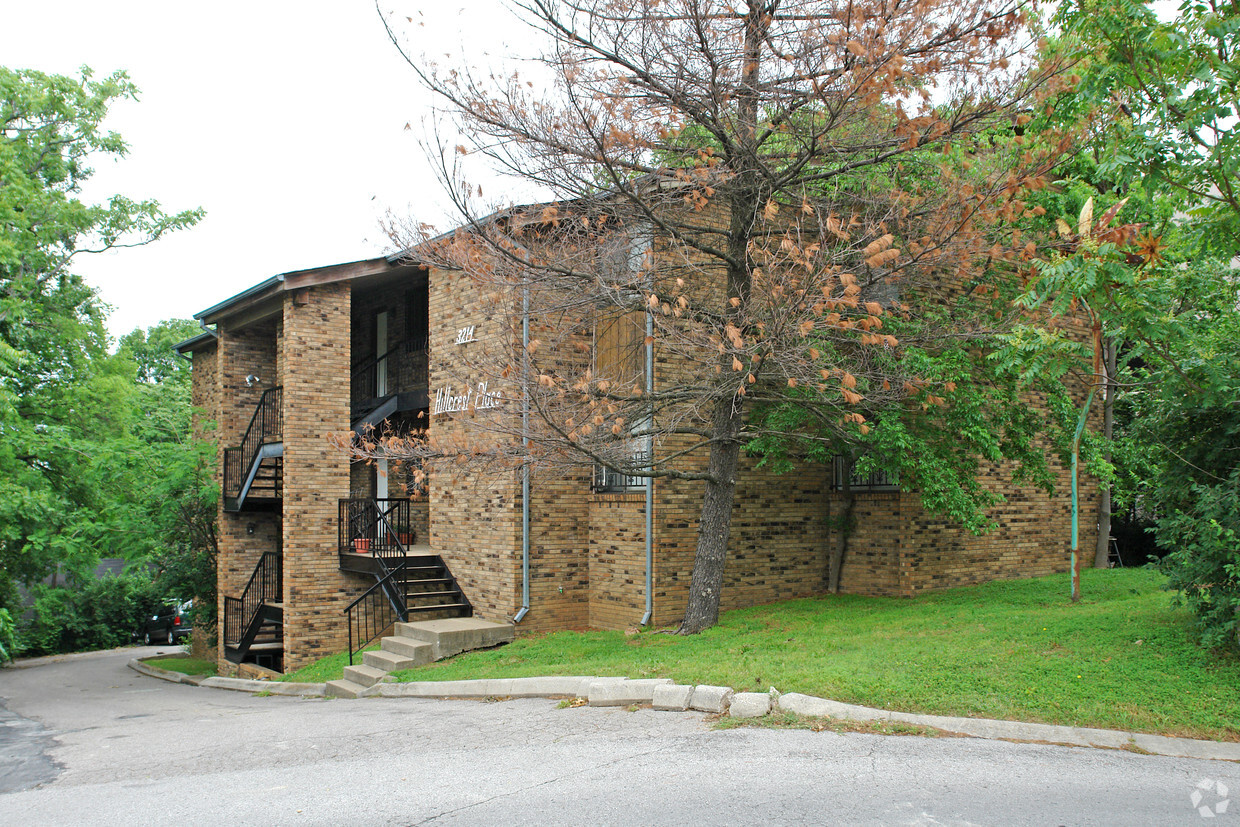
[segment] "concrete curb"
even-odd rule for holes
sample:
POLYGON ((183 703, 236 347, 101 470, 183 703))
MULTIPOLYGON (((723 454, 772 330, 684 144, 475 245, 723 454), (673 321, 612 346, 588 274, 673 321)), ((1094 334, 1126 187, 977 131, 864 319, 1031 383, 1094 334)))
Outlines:
MULTIPOLYGON (((1240 762, 1240 743, 1197 740, 1150 734, 991 719, 925 715, 882 710, 794 693, 743 693, 736 695, 727 687, 677 685, 667 679, 631 680, 617 677, 549 676, 538 677, 374 684, 361 693, 361 697, 445 699, 522 698, 588 698, 591 706, 612 706, 651 703, 657 692, 660 701, 676 694, 675 704, 657 703, 654 708, 681 712, 682 694, 697 701, 699 693, 727 709, 735 706, 741 717, 756 717, 746 704, 761 707, 765 698, 769 709, 811 717, 825 717, 856 721, 895 721, 975 738, 1097 748, 1120 749, 1163 756, 1240 762)), ((141 674, 171 682, 244 692, 303 697, 323 697, 325 684, 280 682, 220 677, 201 678, 161 669, 133 658, 127 665, 141 674)))
POLYGON ((796 693, 779 696, 777 707, 782 711, 813 717, 828 717, 858 721, 894 721, 937 729, 948 733, 993 740, 1005 740, 1100 748, 1123 749, 1165 756, 1234 761, 1240 762, 1240 743, 1208 741, 1122 731, 989 719, 926 715, 889 711, 833 701, 796 693))
POLYGON ((365 694, 371 697, 401 697, 474 699, 493 697, 522 698, 571 698, 586 697, 591 684, 599 679, 588 676, 557 676, 502 679, 487 679, 427 682, 382 683, 370 688, 365 694))
POLYGON ((199 686, 260 694, 265 693, 276 695, 307 697, 321 697, 324 693, 324 684, 310 683, 297 683, 212 676, 202 681, 199 686))
POLYGON ((266 692, 275 695, 291 695, 307 697, 323 696, 323 684, 275 682, 212 676, 190 675, 157 667, 138 659, 131 659, 128 663, 129 668, 144 675, 174 683, 257 693, 266 692))
POLYGON ((191 676, 179 672, 163 669, 146 663, 139 659, 134 658, 127 663, 130 668, 144 675, 174 683, 184 683, 192 685, 199 685, 203 676, 191 676))

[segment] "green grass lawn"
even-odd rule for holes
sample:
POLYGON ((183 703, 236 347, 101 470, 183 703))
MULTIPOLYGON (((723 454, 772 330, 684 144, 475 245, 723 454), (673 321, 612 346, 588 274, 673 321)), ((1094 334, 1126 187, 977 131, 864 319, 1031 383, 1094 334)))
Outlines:
POLYGON ((183 656, 168 656, 144 660, 144 662, 150 665, 167 670, 179 672, 190 675, 215 675, 217 671, 216 662, 183 656))
MULTIPOLYGON (((286 682, 322 683, 331 680, 337 680, 343 678, 343 669, 350 664, 347 652, 328 656, 315 661, 293 672, 284 675, 278 680, 286 682)), ((367 647, 362 651, 376 650, 381 645, 377 642, 367 647)), ((355 656, 354 660, 357 665, 362 663, 361 654, 355 656)))
MULTIPOLYGON (((775 688, 887 709, 1120 729, 1224 740, 1240 740, 1240 660, 1200 651, 1190 640, 1188 613, 1171 607, 1172 595, 1162 589, 1163 577, 1148 569, 1086 570, 1079 605, 1068 602, 1068 576, 991 583, 929 594, 912 599, 841 596, 796 600, 724 613, 718 626, 696 636, 682 637, 650 631, 628 636, 620 632, 558 633, 523 639, 495 650, 471 653, 397 674, 399 680, 434 680, 574 674, 672 678, 681 683, 730 685, 741 691, 775 688)), ((302 669, 288 680, 323 680, 302 669)))

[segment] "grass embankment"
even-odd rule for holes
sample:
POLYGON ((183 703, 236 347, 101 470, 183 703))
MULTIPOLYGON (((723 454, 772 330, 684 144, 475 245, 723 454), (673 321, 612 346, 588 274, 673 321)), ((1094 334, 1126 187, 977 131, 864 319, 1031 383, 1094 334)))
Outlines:
MULTIPOLYGON (((343 669, 350 664, 347 651, 319 659, 295 671, 281 676, 279 680, 285 682, 321 683, 332 680, 337 680, 343 678, 343 669)), ((367 647, 362 651, 371 651, 379 648, 380 644, 376 643, 367 647)), ((362 663, 361 654, 355 656, 354 661, 358 664, 362 663)))
POLYGON ((575 674, 673 678, 679 683, 732 685, 739 691, 777 689, 894 710, 1007 719, 1162 733, 1190 737, 1240 740, 1240 661, 1203 652, 1190 641, 1188 612, 1170 607, 1172 595, 1162 589, 1163 577, 1147 569, 1085 571, 1079 605, 1067 601, 1068 576, 989 583, 905 599, 844 596, 797 600, 723 613, 719 625, 697 636, 683 637, 646 631, 628 636, 621 632, 557 633, 521 640, 492 651, 470 653, 396 675, 401 680, 433 680, 575 674))
POLYGON ((205 675, 214 676, 217 672, 216 662, 183 656, 168 656, 158 658, 146 659, 144 662, 152 666, 189 675, 205 675))

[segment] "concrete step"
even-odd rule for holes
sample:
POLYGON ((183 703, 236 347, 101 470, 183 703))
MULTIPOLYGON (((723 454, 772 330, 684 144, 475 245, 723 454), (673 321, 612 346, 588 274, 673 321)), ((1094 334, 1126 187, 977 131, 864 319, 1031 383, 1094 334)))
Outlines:
POLYGON ((368 687, 349 680, 335 680, 326 682, 324 692, 327 697, 349 698, 351 699, 358 698, 368 687))
POLYGON ((362 664, 345 667, 343 671, 345 679, 366 687, 372 686, 382 681, 388 677, 388 671, 367 665, 362 664))
POLYGON ((432 644, 435 661, 466 651, 494 646, 513 641, 515 628, 510 624, 495 623, 475 618, 448 618, 394 624, 396 636, 421 641, 432 644))
POLYGON ((363 652, 363 664, 389 672, 411 668, 418 665, 412 658, 388 651, 379 650, 363 652))
POLYGON ((381 646, 382 650, 397 655, 412 659, 418 665, 431 662, 434 657, 432 644, 411 639, 393 636, 383 638, 381 646))

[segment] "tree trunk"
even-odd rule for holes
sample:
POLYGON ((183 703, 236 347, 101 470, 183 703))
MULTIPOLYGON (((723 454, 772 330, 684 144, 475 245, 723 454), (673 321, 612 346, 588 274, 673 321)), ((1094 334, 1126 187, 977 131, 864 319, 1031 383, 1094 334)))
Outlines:
POLYGON ((694 634, 715 625, 718 619, 719 605, 735 490, 740 448, 738 436, 742 419, 741 412, 734 407, 734 399, 724 399, 717 403, 713 429, 716 439, 711 448, 708 469, 711 479, 706 484, 688 602, 679 634, 694 634))
MULTIPOLYGON (((1112 452, 1110 442, 1112 438, 1115 390, 1114 383, 1117 367, 1118 340, 1112 339, 1105 344, 1105 378, 1106 382, 1103 411, 1104 415, 1103 426, 1104 436, 1107 442, 1105 457, 1108 463, 1112 460, 1112 452)), ((1094 564, 1095 568, 1106 568, 1109 557, 1109 540, 1111 532, 1112 510, 1111 489, 1107 488, 1101 492, 1099 507, 1098 534, 1094 564)))
MULTIPOLYGON (((727 281, 723 317, 729 323, 743 324, 742 310, 750 300, 753 266, 750 245, 757 208, 766 201, 761 192, 756 143, 760 74, 759 70, 762 41, 769 27, 772 9, 756 0, 749 0, 746 15, 741 87, 736 97, 738 151, 725 161, 736 173, 728 194, 729 213, 727 281)), ((700 520, 697 546, 686 611, 679 634, 694 634, 714 625, 717 621, 735 489, 744 403, 743 389, 717 399, 712 417, 708 474, 700 520)), ((730 376, 735 356, 723 354, 719 363, 722 375, 730 376)), ((751 360, 748 373, 756 378, 760 368, 751 360)))
POLYGON ((838 533, 838 538, 831 551, 828 576, 828 589, 831 594, 839 594, 841 572, 852 530, 852 517, 855 504, 855 495, 851 488, 851 477, 854 461, 850 458, 846 458, 841 488, 844 498, 844 507, 835 527, 838 533))

